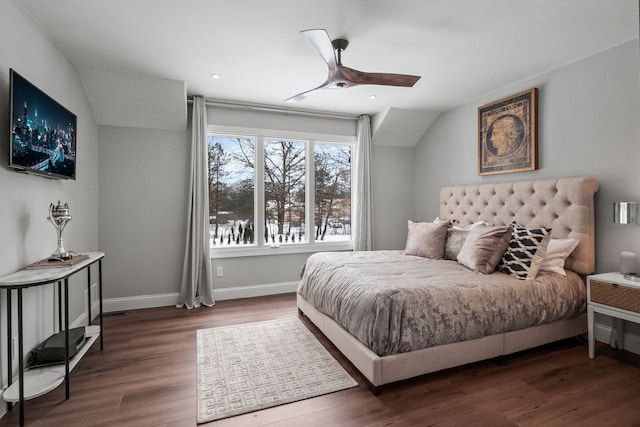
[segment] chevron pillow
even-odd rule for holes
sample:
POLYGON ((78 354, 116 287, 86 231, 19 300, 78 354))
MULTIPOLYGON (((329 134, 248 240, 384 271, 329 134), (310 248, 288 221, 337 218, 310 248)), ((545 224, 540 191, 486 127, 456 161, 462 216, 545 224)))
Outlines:
POLYGON ((511 222, 512 234, 508 247, 498 265, 497 269, 519 279, 526 280, 530 280, 536 277, 541 264, 544 259, 550 238, 551 228, 528 229, 514 222, 511 222))

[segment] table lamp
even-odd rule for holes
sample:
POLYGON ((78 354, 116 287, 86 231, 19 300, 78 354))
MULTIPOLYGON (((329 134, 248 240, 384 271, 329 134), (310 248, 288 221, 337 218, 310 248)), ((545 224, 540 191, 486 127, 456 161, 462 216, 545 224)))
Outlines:
MULTIPOLYGON (((640 202, 614 202, 614 223, 625 224, 640 224, 640 202)), ((638 260, 636 255, 632 252, 625 251, 620 253, 620 271, 623 275, 625 279, 636 281, 640 281, 640 275, 638 272, 638 260)))

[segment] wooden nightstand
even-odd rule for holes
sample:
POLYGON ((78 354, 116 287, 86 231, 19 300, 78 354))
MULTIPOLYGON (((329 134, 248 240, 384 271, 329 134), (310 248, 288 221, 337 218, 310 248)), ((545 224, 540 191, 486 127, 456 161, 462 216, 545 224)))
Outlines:
POLYGON ((610 316, 619 323, 618 330, 618 348, 622 348, 623 324, 622 320, 640 323, 640 282, 625 279, 621 273, 614 272, 587 276, 587 282, 588 302, 587 306, 588 320, 588 330, 589 358, 595 358, 595 338, 594 334, 595 322, 595 313, 601 313, 610 316))

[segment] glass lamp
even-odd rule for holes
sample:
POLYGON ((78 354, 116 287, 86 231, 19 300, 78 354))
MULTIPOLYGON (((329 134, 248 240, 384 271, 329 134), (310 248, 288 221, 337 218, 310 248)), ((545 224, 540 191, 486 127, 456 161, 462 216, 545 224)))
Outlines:
MULTIPOLYGON (((625 224, 640 224, 640 202, 614 202, 614 223, 625 224)), ((637 257, 634 253, 625 251, 620 254, 620 271, 626 280, 640 281, 640 275, 638 272, 638 262, 637 257)))
POLYGON ((640 202, 614 202, 614 223, 627 224, 640 224, 640 202))

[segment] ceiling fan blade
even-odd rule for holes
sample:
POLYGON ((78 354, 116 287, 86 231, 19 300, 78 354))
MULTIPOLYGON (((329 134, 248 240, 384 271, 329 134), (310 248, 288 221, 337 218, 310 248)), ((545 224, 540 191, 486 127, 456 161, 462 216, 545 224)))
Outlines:
POLYGON ((337 65, 336 54, 329 36, 324 29, 312 29, 301 31, 301 34, 307 43, 322 57, 329 67, 329 75, 334 75, 337 65))
POLYGON ((317 89, 313 89, 298 94, 291 97, 285 100, 284 102, 299 102, 305 99, 309 93, 317 89))
POLYGON ((420 76, 400 74, 380 73, 370 73, 357 70, 338 64, 339 70, 345 78, 355 84, 366 85, 364 84, 375 85, 382 85, 408 87, 412 87, 422 77, 420 76))
POLYGON ((319 86, 315 88, 302 92, 287 99, 283 102, 299 102, 306 98, 310 92, 312 92, 316 90, 328 87, 331 83, 331 78, 329 78, 329 79, 319 86))

